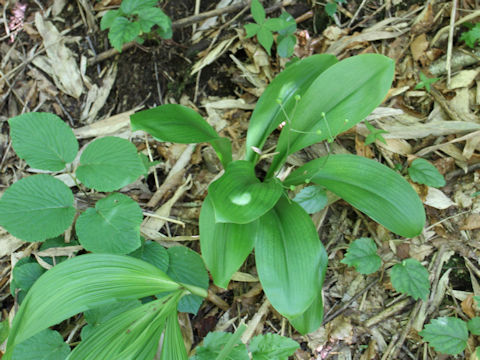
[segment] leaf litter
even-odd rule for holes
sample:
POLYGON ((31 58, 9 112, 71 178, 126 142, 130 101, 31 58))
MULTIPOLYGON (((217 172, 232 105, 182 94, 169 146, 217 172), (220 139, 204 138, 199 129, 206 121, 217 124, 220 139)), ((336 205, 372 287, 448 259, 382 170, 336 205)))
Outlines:
MULTIPOLYGON (((421 236, 407 240, 396 237, 343 202, 331 197, 323 210, 312 215, 328 252, 330 262, 323 291, 325 314, 323 327, 311 334, 301 337, 275 311, 263 296, 252 259, 248 259, 226 291, 210 285, 210 294, 197 316, 181 322, 193 348, 197 346, 209 330, 232 330, 243 318, 247 322, 246 341, 257 334, 271 332, 291 337, 303 345, 294 355, 294 359, 375 359, 438 358, 439 354, 422 342, 419 333, 432 319, 451 316, 469 319, 479 315, 472 296, 480 296, 480 194, 480 124, 478 112, 480 101, 478 47, 470 51, 460 39, 466 21, 478 22, 480 14, 473 0, 459 1, 451 24, 452 2, 444 0, 430 1, 386 1, 369 2, 353 0, 338 6, 335 21, 329 19, 321 6, 313 8, 301 1, 284 1, 267 8, 268 15, 277 15, 282 5, 297 19, 297 43, 295 54, 301 57, 317 53, 331 53, 342 59, 356 54, 378 52, 394 58, 396 62, 395 80, 387 100, 366 120, 377 129, 385 130, 385 144, 378 140, 368 146, 364 144, 369 129, 363 124, 339 136, 329 149, 331 153, 358 153, 381 161, 405 174, 409 163, 418 158, 424 158, 437 167, 448 183, 439 189, 420 184, 416 188, 426 206, 427 226, 421 236), (427 301, 411 299, 394 291, 387 270, 407 257, 416 258, 429 269, 431 290, 427 301), (384 266, 372 275, 361 275, 342 263, 350 242, 363 237, 374 239, 384 266), (420 74, 438 79, 427 87, 415 89, 421 80, 420 74)), ((168 246, 188 246, 198 252, 198 214, 208 185, 218 174, 205 145, 188 148, 157 142, 139 132, 131 133, 128 116, 137 110, 167 103, 181 103, 207 114, 208 121, 225 136, 234 139, 234 154, 240 156, 251 109, 267 84, 285 65, 285 60, 268 56, 254 39, 246 39, 241 25, 250 21, 248 8, 239 16, 230 9, 237 5, 237 13, 247 6, 237 1, 200 1, 200 15, 216 8, 215 16, 203 18, 186 7, 167 1, 160 4, 174 22, 175 33, 172 41, 134 46, 118 55, 106 47, 106 34, 98 30, 99 13, 109 6, 119 6, 119 1, 81 2, 82 18, 73 6, 57 0, 48 9, 33 1, 24 11, 21 2, 0 2, 5 7, 3 22, 12 21, 9 30, 0 33, 0 119, 2 123, 0 138, 0 196, 10 184, 34 172, 12 152, 6 120, 25 112, 41 111, 54 113, 73 125, 75 135, 82 143, 110 135, 131 139, 139 151, 160 163, 151 168, 146 176, 123 191, 138 202, 146 214, 141 228, 144 236, 168 246)), ((77 245, 61 250, 40 251, 36 244, 24 244, 0 228, 0 297, 5 316, 14 314, 17 300, 8 292, 12 269, 18 259, 30 256, 73 256, 79 249, 77 245)), ((298 166, 325 153, 325 146, 315 145, 289 158, 289 163, 298 166)), ((74 339, 79 336, 79 331, 61 325, 62 335, 74 339)), ((88 200, 78 191, 76 201, 88 207, 88 200)), ((471 334, 468 340, 473 350, 480 340, 471 334)), ((473 356, 468 346, 464 357, 473 356)))

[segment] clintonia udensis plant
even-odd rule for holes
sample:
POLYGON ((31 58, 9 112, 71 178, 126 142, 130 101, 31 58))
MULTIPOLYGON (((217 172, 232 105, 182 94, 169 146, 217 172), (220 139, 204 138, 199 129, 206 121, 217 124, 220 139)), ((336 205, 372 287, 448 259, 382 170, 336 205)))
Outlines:
POLYGON ((309 161, 282 180, 276 177, 289 155, 315 143, 333 140, 335 136, 353 127, 373 111, 384 99, 391 85, 394 74, 394 61, 384 56, 373 54, 358 55, 339 62, 333 55, 321 54, 300 60, 289 66, 273 80, 259 99, 251 117, 246 142, 245 159, 233 161, 230 140, 221 136, 196 112, 180 105, 170 104, 139 112, 131 116, 132 129, 145 131, 161 141, 184 143, 210 142, 224 166, 224 174, 209 186, 200 214, 200 241, 202 255, 216 285, 226 288, 232 276, 240 267, 250 253, 254 250, 258 275, 264 291, 274 308, 288 320, 302 334, 317 330, 323 320, 322 286, 327 265, 327 255, 310 216, 300 205, 289 198, 288 189, 307 184, 317 184, 337 195, 391 231, 401 236, 413 237, 421 233, 425 220, 425 213, 419 197, 407 181, 396 172, 373 160, 349 154, 330 155, 309 161), (268 172, 264 178, 258 178, 255 169, 268 136, 284 122, 268 172))

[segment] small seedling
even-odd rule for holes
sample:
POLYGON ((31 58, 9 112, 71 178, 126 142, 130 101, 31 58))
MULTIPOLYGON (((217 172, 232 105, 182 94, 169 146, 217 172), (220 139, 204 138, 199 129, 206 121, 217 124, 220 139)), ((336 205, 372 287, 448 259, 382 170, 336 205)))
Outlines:
POLYGON ((408 169, 408 173, 412 181, 413 181, 419 184, 424 184, 428 186, 435 187, 441 187, 445 186, 446 182, 444 178, 435 166, 426 160, 421 158, 417 158, 410 165, 408 169))
POLYGON ((341 262, 349 266, 354 266, 359 273, 367 275, 376 272, 380 268, 381 264, 381 259, 377 252, 377 247, 374 241, 370 238, 360 238, 351 243, 345 257, 341 262))
POLYGON ((452 317, 443 317, 432 320, 430 324, 425 325, 424 329, 418 333, 422 336, 423 340, 427 342, 439 352, 446 354, 455 355, 464 351, 467 345, 468 337, 468 330, 467 323, 460 319, 452 317))
POLYGON ((172 37, 172 28, 170 19, 160 8, 156 7, 158 0, 123 0, 119 9, 107 11, 102 18, 100 25, 102 30, 109 29, 108 37, 111 45, 120 52, 124 44, 134 40, 141 44, 144 42, 143 36, 151 34, 154 26, 156 27, 155 33, 164 39, 168 39, 172 37))
POLYGON ((271 55, 271 50, 274 40, 273 32, 278 32, 277 43, 277 51, 280 57, 288 57, 292 55, 294 46, 296 42, 296 38, 294 34, 296 30, 296 23, 292 16, 285 12, 278 18, 266 18, 265 10, 259 0, 252 0, 251 5, 251 13, 255 23, 249 23, 244 26, 247 34, 247 39, 256 35, 258 41, 262 45, 269 55, 271 55))
POLYGON ((473 49, 480 40, 480 22, 475 24, 467 23, 463 24, 466 25, 469 29, 469 30, 462 33, 460 40, 465 42, 466 45, 473 49))
POLYGON ((388 133, 388 132, 382 129, 377 129, 373 126, 367 121, 364 121, 365 125, 369 131, 369 133, 366 138, 365 141, 365 145, 369 145, 373 143, 377 140, 378 140, 386 144, 386 140, 383 138, 382 134, 384 134, 388 133))
POLYGON ((415 86, 415 90, 418 90, 424 88, 426 89, 429 94, 431 90, 431 85, 439 80, 439 78, 429 78, 424 74, 421 71, 420 73, 420 82, 415 86))
POLYGON ((393 266, 391 270, 390 276, 393 287, 399 292, 409 295, 416 300, 419 298, 425 301, 427 300, 430 290, 429 272, 417 259, 409 258, 393 266))
POLYGON ((332 0, 334 1, 330 1, 325 4, 325 12, 326 12, 328 16, 332 17, 336 14, 337 10, 339 4, 343 4, 347 2, 347 0, 332 0))

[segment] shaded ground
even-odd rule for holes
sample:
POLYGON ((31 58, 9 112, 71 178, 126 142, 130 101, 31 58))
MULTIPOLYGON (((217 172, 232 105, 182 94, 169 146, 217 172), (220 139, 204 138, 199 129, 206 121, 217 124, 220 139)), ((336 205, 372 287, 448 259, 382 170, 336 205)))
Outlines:
MULTIPOLYGON (((259 333, 274 332, 296 339, 303 346, 295 355, 295 359, 446 359, 422 342, 418 333, 431 318, 454 315, 467 320, 476 310, 471 301, 474 294, 479 296, 480 198, 476 193, 480 190, 480 122, 478 116, 480 101, 478 56, 469 62, 456 63, 463 53, 471 51, 459 39, 464 27, 456 25, 449 40, 452 1, 357 1, 342 5, 333 20, 325 15, 323 6, 304 1, 291 2, 285 9, 296 17, 298 24, 296 55, 300 57, 325 52, 334 54, 341 59, 361 53, 379 53, 392 57, 396 63, 395 81, 388 97, 372 118, 376 127, 385 129, 387 144, 365 145, 366 127, 361 125, 338 137, 330 151, 358 153, 405 171, 407 164, 417 156, 430 160, 446 178, 448 184, 439 190, 417 185, 417 190, 426 206, 427 226, 421 236, 413 239, 399 238, 340 200, 313 216, 330 259, 324 288, 325 324, 314 334, 300 336, 269 306, 261 306, 266 301, 256 277, 254 259, 250 256, 240 270, 241 274, 249 274, 251 281, 234 281, 227 290, 211 286, 211 295, 195 317, 181 316, 192 348, 212 329, 233 330, 221 324, 235 317, 249 321, 261 310, 261 322, 249 324, 259 333), (432 289, 427 305, 394 292, 386 270, 392 265, 408 257, 419 259, 429 270, 432 289), (340 263, 350 242, 365 235, 376 240, 384 265, 383 270, 366 277, 340 263), (430 91, 414 88, 420 81, 419 72, 439 78, 430 91), (451 76, 446 73, 445 57, 450 57, 451 76), (447 41, 454 50, 448 56, 447 41)), ((16 180, 31 173, 25 164, 16 157, 10 146, 7 119, 25 112, 36 111, 53 112, 71 123, 84 143, 103 135, 132 136, 128 126, 112 127, 111 116, 125 113, 112 123, 128 125, 128 111, 176 102, 199 110, 218 131, 234 140, 234 151, 241 156, 250 112, 263 88, 286 64, 274 55, 269 58, 253 39, 244 39, 242 29, 249 12, 223 27, 238 12, 218 18, 208 30, 199 30, 200 24, 176 27, 173 39, 166 41, 150 40, 95 63, 95 56, 110 48, 106 34, 97 28, 101 11, 118 5, 119 1, 69 2, 57 15, 53 15, 55 1, 46 4, 30 1, 26 11, 25 25, 12 42, 5 29, 0 32, 0 194, 16 180), (59 88, 50 74, 33 60, 44 55, 42 41, 35 22, 37 12, 56 26, 84 73, 79 98, 72 97, 59 88), (201 63, 228 39, 233 40, 208 64, 201 63), (89 125, 108 121, 85 136, 89 125), (92 99, 105 98, 94 106, 89 100, 89 92, 92 99), (226 104, 227 99, 240 101, 226 104), (201 72, 191 73, 196 66, 201 72), (88 23, 89 13, 94 20, 88 23)), ((177 175, 153 206, 148 203, 187 147, 182 145, 163 144, 147 139, 153 158, 162 162, 145 180, 123 189, 146 209, 155 210, 173 196, 190 175, 194 183, 181 193, 168 215, 186 223, 185 227, 169 224, 159 230, 155 239, 167 246, 182 245, 198 250, 198 214, 208 185, 220 170, 208 146, 199 145, 187 160, 182 173, 177 175), (180 241, 162 241, 160 235, 185 237, 180 241)), ((15 261, 36 251, 37 245, 18 242, 0 229, 0 250, 2 274, 0 293, 4 318, 14 310, 15 299, 9 292, 10 273, 15 261)), ((161 6, 174 21, 193 15, 193 1, 164 1, 161 6)), ((468 16, 473 23, 480 17, 478 2, 474 0, 459 0, 454 16, 458 22, 468 16)), ((324 147, 318 144, 290 158, 290 164, 299 165, 322 154, 324 147)), ((14 3, 0 0, 6 10, 2 28, 6 28, 14 3)), ((140 151, 146 151, 145 137, 135 135, 132 140, 140 151)), ((200 13, 213 9, 217 1, 200 1, 200 13)), ((468 343, 473 350, 479 341, 472 335, 468 343)), ((269 15, 278 16, 279 9, 269 15)))

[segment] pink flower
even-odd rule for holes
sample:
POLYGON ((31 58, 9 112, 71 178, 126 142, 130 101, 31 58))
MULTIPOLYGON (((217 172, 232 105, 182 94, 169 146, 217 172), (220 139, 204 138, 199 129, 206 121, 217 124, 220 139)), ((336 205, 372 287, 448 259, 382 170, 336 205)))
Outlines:
POLYGON ((17 3, 16 3, 12 11, 13 15, 11 16, 10 17, 10 21, 8 25, 8 29, 13 32, 10 35, 10 42, 14 42, 15 34, 22 29, 23 29, 24 23, 25 13, 27 6, 27 4, 23 4, 19 2, 17 3))

